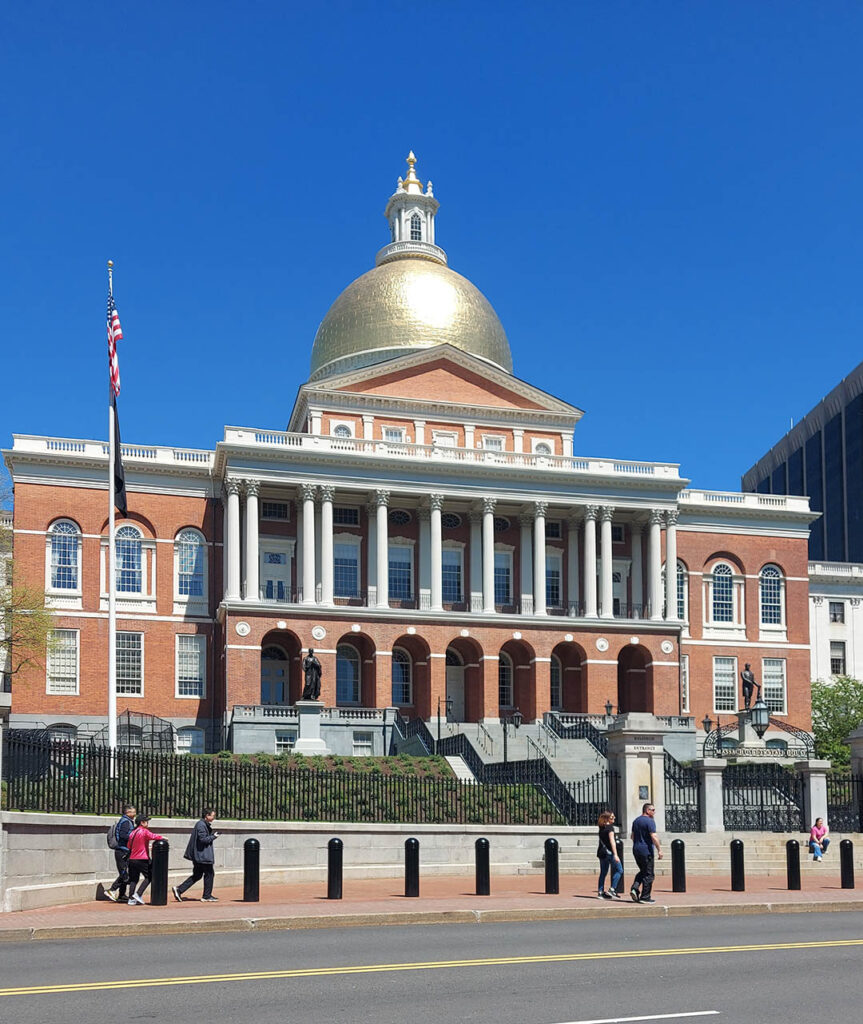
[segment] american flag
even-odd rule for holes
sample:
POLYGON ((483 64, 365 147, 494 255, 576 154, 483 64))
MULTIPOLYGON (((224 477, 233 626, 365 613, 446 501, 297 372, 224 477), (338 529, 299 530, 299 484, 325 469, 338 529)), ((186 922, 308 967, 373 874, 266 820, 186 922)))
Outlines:
POLYGON ((109 294, 107 306, 107 328, 110 386, 115 397, 120 394, 120 377, 116 343, 123 339, 123 335, 119 317, 114 303, 113 296, 109 294))

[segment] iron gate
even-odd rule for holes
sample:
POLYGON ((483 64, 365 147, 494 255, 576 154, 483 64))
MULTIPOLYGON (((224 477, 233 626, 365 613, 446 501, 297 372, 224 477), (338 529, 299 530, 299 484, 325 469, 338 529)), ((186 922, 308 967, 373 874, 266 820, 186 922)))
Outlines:
POLYGON ((665 829, 670 832, 695 832, 700 830, 699 791, 698 773, 693 769, 682 765, 670 754, 666 751, 664 757, 665 801, 665 829))
POLYGON ((804 818, 803 780, 795 773, 775 764, 743 764, 727 766, 723 771, 723 794, 724 828, 730 831, 804 832, 808 830, 804 818))
POLYGON ((826 780, 827 786, 827 805, 828 823, 831 829, 840 832, 863 832, 863 779, 857 776, 847 775, 828 775, 826 780))

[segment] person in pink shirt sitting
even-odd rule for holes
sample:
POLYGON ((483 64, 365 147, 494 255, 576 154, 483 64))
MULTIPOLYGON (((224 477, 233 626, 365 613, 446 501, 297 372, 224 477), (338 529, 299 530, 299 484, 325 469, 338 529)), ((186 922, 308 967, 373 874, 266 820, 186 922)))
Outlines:
POLYGON ((143 905, 143 894, 150 884, 152 863, 150 856, 149 845, 151 841, 165 838, 150 831, 148 826, 150 819, 148 815, 139 815, 136 820, 136 827, 131 833, 129 839, 129 893, 128 906, 143 905), (142 880, 136 892, 136 885, 142 876, 142 880))
POLYGON ((809 847, 815 862, 820 862, 830 843, 830 839, 828 837, 829 829, 824 823, 822 818, 818 817, 810 830, 809 847))

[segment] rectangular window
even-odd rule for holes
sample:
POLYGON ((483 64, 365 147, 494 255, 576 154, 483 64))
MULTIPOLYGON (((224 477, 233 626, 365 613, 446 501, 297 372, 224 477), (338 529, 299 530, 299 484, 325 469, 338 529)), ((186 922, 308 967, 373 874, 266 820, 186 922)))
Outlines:
POLYGON ((832 600, 829 604, 829 614, 830 622, 835 623, 845 623, 845 603, 842 601, 833 602, 832 600))
POLYGON ((191 727, 186 727, 178 729, 176 737, 176 754, 204 754, 204 733, 202 729, 191 727))
POLYGON ((261 518, 268 520, 289 520, 289 503, 265 500, 261 500, 261 518))
POLYGON ((334 506, 333 511, 333 525, 359 526, 359 509, 356 507, 334 506))
POLYGON ((837 641, 831 641, 830 646, 830 653, 831 675, 846 675, 846 647, 845 642, 837 641))
POLYGON ((512 570, 510 553, 505 552, 494 552, 494 596, 495 604, 510 604, 512 592, 511 583, 512 570))
POLYGON ((60 629, 52 631, 53 644, 48 656, 46 693, 51 694, 79 694, 79 630, 60 629))
POLYGON ((176 696, 202 699, 205 695, 206 637, 201 635, 179 634, 176 639, 176 696))
POLYGON ((290 598, 289 590, 290 584, 289 557, 287 552, 264 549, 261 555, 261 569, 260 580, 261 596, 263 600, 270 601, 287 602, 290 598))
POLYGON ((562 710, 562 667, 559 659, 554 654, 551 658, 550 671, 550 705, 553 710, 562 710))
POLYGON ((138 696, 143 695, 143 676, 142 672, 143 652, 143 634, 132 632, 117 632, 116 637, 116 691, 117 695, 138 696))
POLYGON ((689 675, 689 655, 682 655, 680 658, 680 706, 681 714, 688 714, 690 710, 689 675))
POLYGON ((204 592, 204 548, 198 536, 189 532, 178 540, 177 546, 178 594, 182 597, 202 597, 204 592))
POLYGON ((117 537, 115 542, 116 546, 116 589, 119 594, 143 594, 142 551, 142 546, 140 538, 125 537, 117 537))
POLYGON ((57 590, 78 590, 78 562, 79 538, 77 533, 65 532, 72 529, 70 524, 60 523, 54 530, 50 538, 51 564, 51 588, 57 590))
POLYGON ((786 665, 785 659, 770 659, 762 659, 762 676, 763 698, 770 712, 780 714, 786 714, 786 665))
POLYGON ((357 597, 359 592, 359 548, 357 544, 347 543, 335 543, 334 548, 334 593, 335 597, 350 598, 357 597))
POLYGON ((442 599, 445 604, 453 604, 462 602, 463 598, 462 581, 462 553, 460 549, 443 548, 442 553, 442 599))
POLYGON ((713 682, 714 712, 734 712, 737 708, 737 659, 732 657, 713 657, 713 682))
POLYGON ((275 754, 281 754, 290 753, 293 749, 297 740, 297 731, 277 731, 275 735, 275 754))
POLYGON ((482 442, 482 446, 485 450, 496 451, 504 451, 504 439, 502 436, 494 435, 483 435, 482 442))
POLYGON ((448 432, 435 431, 433 432, 432 441, 433 445, 439 447, 456 447, 457 441, 457 434, 448 432))
POLYGON ((562 525, 560 520, 546 520, 546 539, 561 539, 562 535, 562 525))
POLYGON ((561 571, 561 558, 553 556, 547 556, 546 563, 546 603, 549 608, 557 608, 561 606, 562 602, 561 571))
POLYGON ((403 443, 405 439, 405 432, 404 428, 388 427, 383 427, 383 440, 390 443, 403 443))
POLYGON ((373 734, 370 732, 354 732, 352 738, 352 752, 354 756, 371 756, 373 753, 373 734))
POLYGON ((412 596, 412 548, 401 545, 391 545, 389 551, 389 598, 397 600, 410 600, 412 596))
POLYGON ((624 543, 624 526, 621 524, 612 524, 612 543, 624 543))

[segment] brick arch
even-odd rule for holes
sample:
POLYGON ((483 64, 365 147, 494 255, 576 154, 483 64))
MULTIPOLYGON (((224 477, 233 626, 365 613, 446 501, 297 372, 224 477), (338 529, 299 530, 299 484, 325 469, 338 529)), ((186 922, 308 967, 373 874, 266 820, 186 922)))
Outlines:
POLYGON ((401 648, 407 652, 411 659, 413 702, 412 707, 406 707, 404 713, 409 717, 419 716, 425 719, 431 717, 431 696, 430 689, 431 667, 430 648, 428 643, 422 636, 404 634, 393 641, 392 648, 401 648))
MULTIPOLYGON (((450 640, 444 649, 444 655, 450 647, 459 655, 465 668, 464 675, 465 721, 476 722, 485 717, 487 704, 485 693, 488 678, 493 677, 492 682, 496 695, 497 681, 496 672, 485 673, 484 651, 482 647, 474 638, 458 636, 450 640)), ((445 684, 445 667, 444 669, 444 686, 445 684)), ((436 714, 436 703, 434 710, 436 714)))
MULTIPOLYGON (((353 646, 358 652, 360 657, 360 705, 371 708, 389 706, 390 701, 388 693, 383 704, 378 702, 377 679, 378 675, 377 666, 377 648, 374 641, 368 634, 360 632, 347 632, 340 637, 334 646, 336 650, 342 644, 353 646)), ((333 703, 338 704, 335 675, 337 657, 334 657, 333 663, 334 669, 334 676, 332 688, 333 703)), ((387 684, 389 683, 389 674, 385 673, 387 684)))
MULTIPOLYGON (((127 516, 121 518, 118 516, 115 523, 115 528, 118 529, 124 525, 133 525, 142 529, 147 539, 155 539, 157 535, 156 529, 150 519, 138 513, 130 511, 127 516)), ((100 531, 103 535, 107 533, 109 526, 107 518, 102 521, 102 523, 100 531)))
POLYGON ((570 713, 588 713, 588 673, 587 654, 582 646, 573 642, 560 642, 552 651, 552 655, 559 659, 561 666, 562 711, 570 713))
POLYGON ((746 575, 746 569, 742 561, 739 556, 726 550, 720 550, 712 553, 704 560, 702 571, 705 572, 711 571, 715 563, 721 561, 726 561, 742 575, 746 575))
POLYGON ((653 673, 651 653, 644 646, 630 644, 622 648, 618 655, 617 680, 617 700, 619 712, 654 712, 653 673))
POLYGON ((537 717, 536 671, 535 650, 528 642, 522 639, 510 639, 500 647, 500 652, 509 655, 513 669, 513 705, 519 709, 527 722, 534 721, 537 717))

